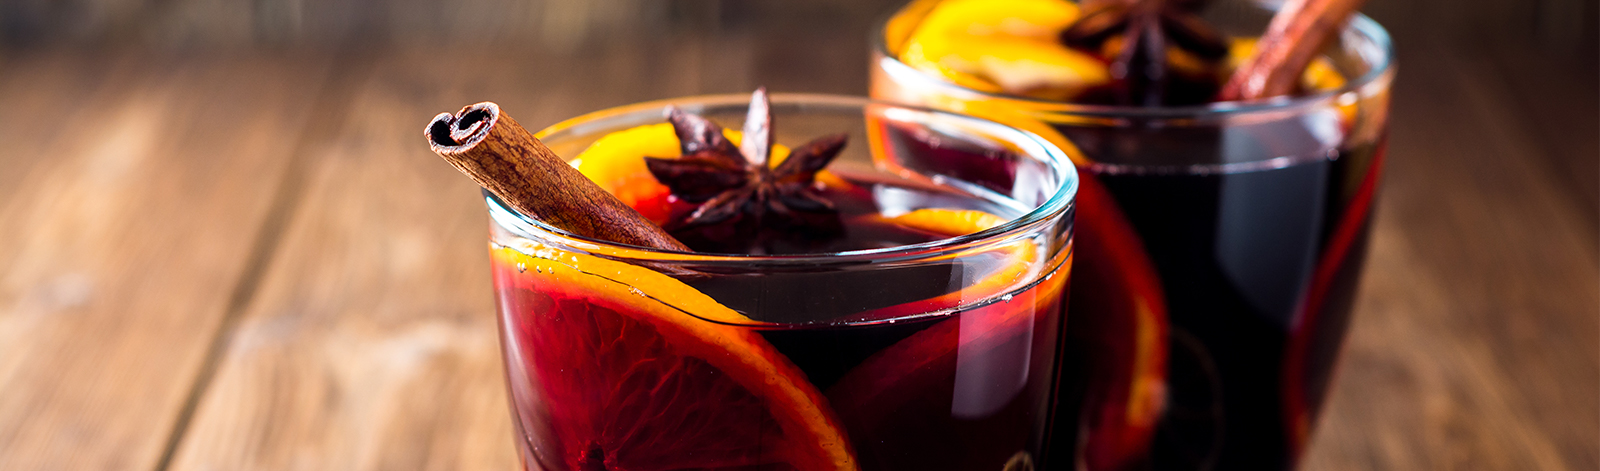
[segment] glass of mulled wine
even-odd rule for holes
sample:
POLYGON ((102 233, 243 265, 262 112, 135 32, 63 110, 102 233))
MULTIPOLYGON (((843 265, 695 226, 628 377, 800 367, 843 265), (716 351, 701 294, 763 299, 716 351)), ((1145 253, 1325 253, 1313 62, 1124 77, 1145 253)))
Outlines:
MULTIPOLYGON (((526 469, 560 471, 621 470, 1031 470, 1044 463, 1066 313, 1063 295, 1070 274, 1076 170, 1061 150, 1034 134, 982 119, 845 97, 779 94, 771 99, 772 166, 802 150, 802 142, 825 133, 845 133, 844 150, 809 184, 833 206, 833 213, 779 227, 704 226, 672 231, 695 252, 661 251, 582 238, 518 213, 485 191, 491 221, 491 253, 505 365, 521 460, 526 469), (957 170, 924 166, 924 151, 1005 161, 991 169, 1008 175, 1010 186, 964 179, 957 170)), ((643 157, 681 158, 680 132, 662 118, 670 107, 720 123, 735 146, 750 97, 730 94, 644 103, 584 115, 544 129, 536 136, 601 186, 664 227, 694 208, 654 178, 643 157)))
MULTIPOLYGON (((1132 83, 1107 68, 1121 57, 1117 34, 1087 50, 1065 31, 1108 2, 918 0, 897 11, 875 34, 871 87, 874 98, 982 116, 1037 133, 1066 150, 1081 172, 1075 263, 1051 469, 1291 469, 1297 464, 1322 406, 1347 327, 1365 254, 1386 140, 1393 52, 1386 31, 1365 16, 1356 15, 1311 65, 1295 95, 1259 101, 1211 102, 1230 69, 1253 48, 1273 12, 1250 1, 1168 2, 1177 14, 1195 14, 1228 35, 1233 45, 1207 67, 1169 40, 1161 79, 1132 83)), ((906 167, 960 168, 957 177, 996 188, 1010 185, 1003 162, 919 152, 927 158, 906 167)))

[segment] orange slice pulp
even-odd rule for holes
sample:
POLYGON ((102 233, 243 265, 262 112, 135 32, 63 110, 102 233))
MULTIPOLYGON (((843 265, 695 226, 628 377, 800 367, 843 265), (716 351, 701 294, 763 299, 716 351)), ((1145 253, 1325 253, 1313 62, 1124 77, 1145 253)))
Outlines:
MULTIPOLYGON (((511 374, 519 407, 539 415, 521 418, 543 467, 554 469, 730 469, 785 464, 799 470, 854 469, 858 464, 841 422, 800 370, 748 326, 752 321, 680 281, 644 268, 589 255, 566 253, 524 241, 525 247, 495 249, 496 280, 508 321, 508 364, 526 370, 519 384, 530 392, 517 394, 517 374, 511 374)), ((1019 296, 959 314, 968 322, 927 329, 872 357, 856 371, 879 371, 887 374, 853 373, 884 381, 836 390, 853 407, 906 402, 918 385, 895 366, 954 362, 955 347, 988 349, 1032 331, 1031 315, 1058 303, 1067 278, 1065 268, 1019 296)), ((677 140, 668 123, 631 128, 602 137, 571 162, 580 171, 649 217, 669 216, 675 203, 644 167, 641 156, 677 157, 677 140)), ((902 306, 916 314, 954 308, 1001 296, 1039 274, 1038 249, 1031 240, 1020 240, 962 262, 985 268, 979 281, 957 292, 902 306)), ((999 226, 1005 220, 981 211, 923 209, 887 219, 893 224, 950 237, 999 226)), ((824 184, 849 185, 831 174, 818 174, 824 184)), ((1068 249, 1049 268, 1069 266, 1068 249)), ((851 411, 869 422, 880 417, 858 408, 851 411)), ((787 156, 789 149, 776 148, 774 165, 787 156)), ((949 410, 931 410, 929 416, 949 416, 949 410)), ((725 131, 737 145, 739 133, 725 131)))
POLYGON ((752 330, 708 321, 737 322, 748 319, 679 281, 638 266, 522 242, 523 246, 493 248, 493 261, 500 308, 506 318, 507 360, 519 421, 533 447, 533 468, 563 470, 793 469, 798 470, 856 470, 853 454, 831 410, 802 372, 752 330))
POLYGON ((1168 318, 1159 278, 1131 224, 1126 220, 1110 194, 1091 172, 1080 172, 1075 243, 1084 251, 1074 267, 1076 274, 1068 308, 1075 314, 1067 329, 1067 340, 1088 352, 1085 365, 1063 365, 1066 369, 1082 368, 1077 374, 1085 376, 1088 390, 1079 423, 1066 425, 1081 430, 1079 453, 1089 469, 1126 469, 1137 464, 1147 454, 1165 406, 1168 353, 1168 318))
POLYGON ((999 92, 1045 99, 1061 99, 1073 96, 1086 89, 1109 82, 1112 78, 1103 61, 1093 55, 1067 48, 1054 39, 1057 33, 1077 20, 1080 14, 1076 4, 1063 0, 946 0, 928 8, 923 17, 909 33, 886 29, 886 34, 899 32, 907 35, 896 55, 907 65, 965 87, 988 92, 999 92))
MULTIPOLYGON (((978 281, 961 289, 937 297, 876 310, 863 314, 862 319, 886 319, 941 311, 975 303, 1000 295, 1027 282, 1027 276, 1036 270, 1037 246, 1030 241, 1017 241, 976 254, 967 254, 962 262, 966 267, 981 267, 985 269, 978 281), (979 262, 978 257, 989 259, 989 263, 979 262)), ((984 211, 926 208, 887 218, 890 223, 947 237, 953 237, 983 231, 1005 223, 1004 219, 984 211)))
MULTIPOLYGON (((1085 382, 1083 409, 1058 411, 1058 420, 1075 417, 1079 422, 1063 425, 1078 434, 1078 453, 1094 469, 1116 469, 1133 464, 1146 453, 1164 409, 1168 350, 1167 338, 1168 320, 1159 278, 1132 226, 1126 221, 1111 195, 1086 168, 1091 163, 1059 133, 1040 134, 1063 147, 1079 167, 1080 183, 1076 203, 1075 241, 1074 284, 1069 304, 1068 345, 1084 353, 1068 360, 1075 362, 1082 357, 1090 358, 1088 365, 1067 364, 1069 380, 1085 382)), ((963 179, 988 183, 991 188, 1011 188, 1015 181, 1006 172, 970 170, 1007 165, 1005 161, 970 152, 944 152, 915 146, 916 136, 881 122, 871 134, 876 157, 892 169, 928 166, 969 169, 968 174, 987 176, 988 180, 963 179)), ((992 113, 1003 123, 1034 123, 1039 128, 1050 130, 1043 122, 1021 116, 992 113)), ((848 418, 849 410, 836 399, 835 408, 848 418)), ((979 99, 967 105, 990 103, 979 99)))
MULTIPOLYGON (((869 357, 828 389, 827 395, 859 449, 871 451, 858 457, 865 466, 894 464, 931 469, 1000 469, 1029 441, 1031 429, 1017 424, 1037 420, 1049 398, 1024 392, 1019 384, 1046 385, 1052 373, 1055 350, 1031 344, 1040 334, 1052 339, 1061 319, 1061 303, 1071 264, 1070 246, 1046 263, 1037 263, 1038 249, 1032 241, 1023 241, 994 250, 999 268, 984 273, 978 281, 955 293, 894 310, 912 313, 951 309, 959 311, 869 357), (1016 391, 999 384, 979 386, 987 397, 974 415, 953 411, 963 394, 956 391, 960 368, 972 369, 975 358, 984 366, 1006 365, 1016 391)), ((978 211, 926 209, 891 218, 894 222, 950 237, 987 229, 1004 222, 1001 218, 978 211)))
MULTIPOLYGON (((670 189, 657 181, 649 171, 642 157, 676 158, 680 156, 679 141, 670 122, 639 126, 607 134, 594 142, 569 163, 590 179, 657 224, 663 224, 677 211, 688 210, 691 206, 671 198, 670 189)), ((776 166, 789 156, 790 148, 780 144, 774 144, 769 165, 776 166)), ((844 182, 825 170, 817 174, 817 180, 827 185, 840 186, 844 182)), ((724 135, 736 146, 741 143, 742 132, 724 128, 724 135)))
MULTIPOLYGON (((1105 58, 1115 57, 1121 46, 1120 38, 1113 38, 1095 55, 1062 46, 1055 37, 1079 18, 1082 12, 1075 4, 1062 0, 919 0, 902 9, 888 22, 884 31, 889 52, 909 66, 967 88, 985 92, 1004 93, 1035 98, 1070 101, 1078 92, 1112 81, 1105 58)), ((1301 84, 1308 90, 1325 91, 1343 87, 1345 80, 1326 57, 1317 57, 1307 69, 1301 84)), ((1176 73, 1203 74, 1206 69, 1199 59, 1176 48, 1168 48, 1168 61, 1176 73)), ((1255 51, 1256 38, 1234 38, 1231 44, 1226 75, 1255 51)))

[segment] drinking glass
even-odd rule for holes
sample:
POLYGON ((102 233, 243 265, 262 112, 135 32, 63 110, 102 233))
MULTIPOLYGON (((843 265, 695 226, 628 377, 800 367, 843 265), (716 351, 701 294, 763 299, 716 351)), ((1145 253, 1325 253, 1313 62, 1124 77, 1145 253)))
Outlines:
MULTIPOLYGON (((676 252, 621 245, 576 236, 518 213, 487 192, 493 273, 506 375, 521 460, 526 469, 569 471, 608 469, 937 470, 1028 470, 1043 462, 1066 308, 1062 297, 1070 272, 1076 170, 1062 151, 1037 135, 982 119, 849 97, 775 94, 772 103, 775 143, 791 143, 827 132, 848 131, 851 143, 827 171, 854 186, 887 218, 929 209, 935 214, 994 214, 1002 221, 990 228, 916 244, 832 253, 785 255, 743 255, 676 252), (924 151, 956 155, 969 151, 1003 152, 1014 180, 1011 186, 978 185, 935 168, 907 169, 924 151)), ((546 128, 536 135, 559 155, 573 157, 608 133, 661 121, 669 104, 736 129, 746 113, 748 96, 708 96, 644 103, 591 113, 546 128)))
MULTIPOLYGON (((1357 14, 1324 51, 1325 60, 1344 78, 1343 86, 1305 96, 1182 107, 1149 108, 1074 104, 979 92, 914 69, 894 57, 916 24, 937 1, 922 0, 901 9, 874 34, 871 94, 875 98, 981 116, 1038 133, 1067 151, 1081 171, 1076 263, 1054 451, 1056 469, 1292 469, 1305 446, 1324 400, 1349 320, 1355 291, 1367 248, 1375 196, 1385 155, 1389 90, 1394 74, 1391 43, 1383 27, 1357 14)), ((1254 1, 1219 1, 1205 13, 1216 25, 1234 36, 1260 34, 1273 12, 1254 1)), ((981 170, 981 160, 963 166, 981 170)))

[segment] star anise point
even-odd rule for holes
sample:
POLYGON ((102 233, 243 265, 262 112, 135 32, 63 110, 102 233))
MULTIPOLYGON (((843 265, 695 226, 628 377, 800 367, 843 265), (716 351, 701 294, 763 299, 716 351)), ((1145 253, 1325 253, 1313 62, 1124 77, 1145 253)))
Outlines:
POLYGON ((1198 16, 1206 0, 1107 0, 1088 3, 1079 19, 1060 33, 1060 42, 1070 47, 1101 53, 1108 40, 1121 37, 1121 50, 1109 60, 1112 76, 1120 81, 1124 104, 1155 106, 1165 105, 1168 74, 1167 47, 1171 45, 1205 61, 1216 63, 1227 57, 1229 50, 1228 38, 1198 16))
POLYGON ((749 222, 751 227, 773 226, 786 227, 802 223, 801 213, 830 213, 835 211, 834 204, 822 195, 814 176, 838 156, 849 138, 843 133, 823 136, 793 149, 785 159, 774 167, 769 162, 773 147, 771 106, 764 87, 754 92, 738 147, 726 139, 720 126, 703 117, 669 106, 667 117, 680 141, 681 156, 677 158, 646 157, 646 166, 655 178, 670 189, 674 197, 699 206, 685 216, 667 223, 667 229, 674 232, 727 223, 749 222))

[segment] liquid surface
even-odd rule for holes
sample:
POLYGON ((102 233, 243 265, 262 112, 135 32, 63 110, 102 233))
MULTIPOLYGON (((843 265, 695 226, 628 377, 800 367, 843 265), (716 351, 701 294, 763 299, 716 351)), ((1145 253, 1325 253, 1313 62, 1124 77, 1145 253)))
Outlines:
MULTIPOLYGON (((1259 123, 1256 128, 1197 130, 1172 135, 1149 129, 1152 139, 1135 139, 1139 130, 1065 128, 1062 132, 1087 145, 1085 150, 1113 162, 1138 162, 1162 158, 1155 150, 1189 149, 1189 154, 1212 154, 1220 164, 1195 172, 1183 167, 1153 167, 1156 171, 1095 171, 1133 167, 1112 165, 1088 168, 1080 194, 1078 275, 1072 305, 1052 453, 1053 469, 1286 469, 1293 465, 1320 410, 1348 322, 1354 291, 1364 256, 1383 147, 1381 142, 1328 153, 1314 131, 1277 132, 1317 120, 1259 123), (1284 166, 1248 166, 1261 154, 1284 155, 1284 166), (1126 412, 1142 407, 1156 411, 1147 415, 1126 412), (1125 270, 1144 263, 1151 271, 1125 270), (1155 400, 1141 390, 1158 389, 1155 400)), ((954 168, 992 188, 1011 188, 1007 160, 933 149, 916 168, 954 168)), ((939 147, 911 132, 897 136, 905 147, 939 147)))
MULTIPOLYGON (((705 271, 698 275, 674 278, 619 262, 543 249, 500 231, 494 266, 507 370, 525 468, 563 471, 677 469, 778 470, 862 469, 871 471, 1028 469, 1041 463, 1064 309, 1061 296, 1068 279, 1065 256, 1053 257, 1031 240, 934 263, 897 267, 800 268, 759 273, 705 271)), ((906 222, 895 217, 931 208, 945 215, 978 209, 1004 214, 1006 206, 935 187, 896 184, 891 178, 844 178, 850 185, 831 188, 843 230, 821 240, 776 233, 753 245, 703 247, 750 254, 882 247, 932 241, 984 229, 960 221, 1004 221, 979 218, 906 222)))
MULTIPOLYGON (((1010 219, 1020 215, 1015 203, 1005 204, 947 187, 911 184, 871 170, 857 170, 845 174, 837 181, 845 183, 826 185, 820 195, 835 205, 836 212, 807 215, 807 225, 782 227, 765 227, 748 237, 731 236, 732 228, 719 226, 673 233, 682 241, 697 252, 724 254, 759 255, 791 255, 833 253, 886 248, 925 243, 948 238, 952 235, 896 224, 889 218, 920 209, 933 208, 948 210, 976 210, 1010 219)), ((692 212, 697 206, 675 201, 671 206, 674 217, 692 212)))

